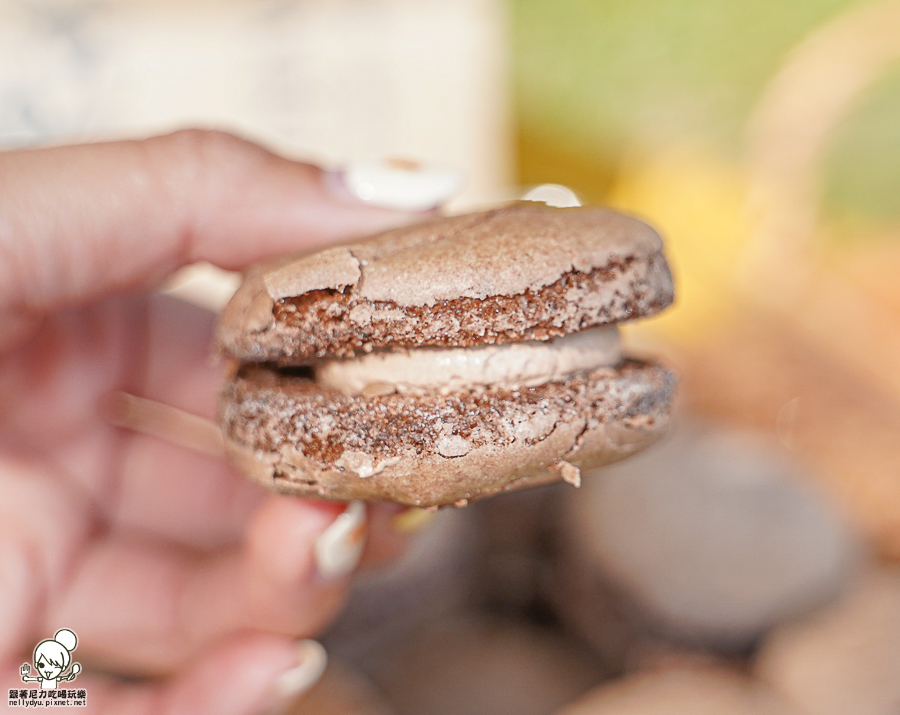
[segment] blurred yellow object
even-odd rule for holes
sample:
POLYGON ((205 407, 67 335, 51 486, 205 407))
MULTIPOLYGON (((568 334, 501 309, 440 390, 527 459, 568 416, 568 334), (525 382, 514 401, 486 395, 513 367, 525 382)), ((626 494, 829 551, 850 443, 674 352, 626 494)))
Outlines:
POLYGON ((414 507, 410 507, 396 515, 393 519, 393 525, 395 529, 404 534, 412 534, 419 531, 432 521, 437 515, 436 510, 422 509, 414 507))
POLYGON ((668 255, 676 275, 676 305, 673 309, 633 330, 658 332, 677 342, 694 340, 710 326, 733 318, 735 310, 733 278, 737 264, 748 243, 750 230, 743 216, 747 182, 739 169, 696 145, 673 148, 655 156, 637 157, 627 161, 608 198, 610 205, 650 220, 665 236, 668 255))

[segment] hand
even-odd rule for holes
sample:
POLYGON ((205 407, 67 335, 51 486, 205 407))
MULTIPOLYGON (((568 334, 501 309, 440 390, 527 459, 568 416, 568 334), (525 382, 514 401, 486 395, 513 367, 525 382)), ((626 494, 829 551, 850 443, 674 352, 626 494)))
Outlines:
MULTIPOLYGON (((313 545, 344 507, 270 495, 238 476, 223 460, 111 425, 103 412, 110 395, 125 392, 213 420, 222 370, 207 355, 213 317, 204 311, 152 292, 176 268, 202 258, 229 270, 289 250, 315 247, 413 220, 418 215, 384 210, 355 202, 319 169, 285 160, 226 134, 190 131, 143 141, 0 153, 0 665, 64 628, 77 632, 79 659, 116 674, 163 676, 154 683, 133 685, 82 675, 77 684, 88 689, 88 711, 235 715, 263 712, 276 703, 276 679, 300 664, 295 639, 316 634, 334 614, 349 583, 346 576, 327 578, 317 570, 313 545)), ((389 509, 369 508, 369 551, 391 551, 398 539, 388 529, 389 509)))
POLYGON ((29 675, 30 671, 29 664, 23 663, 20 669, 20 676, 23 680, 29 675))

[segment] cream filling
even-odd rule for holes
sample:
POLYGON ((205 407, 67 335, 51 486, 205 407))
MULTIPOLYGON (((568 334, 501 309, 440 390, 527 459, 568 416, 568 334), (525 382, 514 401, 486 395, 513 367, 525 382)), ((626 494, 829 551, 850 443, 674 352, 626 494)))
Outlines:
POLYGON ((459 348, 426 347, 397 352, 375 352, 351 359, 323 361, 315 367, 316 379, 323 385, 348 394, 384 394, 394 392, 421 394, 427 392, 447 393, 476 386, 497 386, 507 388, 531 387, 553 381, 565 380, 574 374, 617 364, 621 357, 619 330, 614 326, 605 326, 563 336, 546 341, 530 341, 459 348))

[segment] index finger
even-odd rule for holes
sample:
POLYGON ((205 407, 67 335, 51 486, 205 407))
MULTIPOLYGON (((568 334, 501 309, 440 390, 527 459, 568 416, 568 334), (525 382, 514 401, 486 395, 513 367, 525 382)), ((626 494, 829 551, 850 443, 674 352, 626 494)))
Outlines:
POLYGON ((414 213, 387 210, 355 201, 319 168, 281 158, 253 144, 221 132, 189 130, 145 140, 15 151, 0 154, 0 343, 30 318, 66 304, 86 302, 103 294, 156 283, 178 267, 201 259, 231 270, 285 251, 317 247, 330 241, 384 229, 413 219, 414 213))

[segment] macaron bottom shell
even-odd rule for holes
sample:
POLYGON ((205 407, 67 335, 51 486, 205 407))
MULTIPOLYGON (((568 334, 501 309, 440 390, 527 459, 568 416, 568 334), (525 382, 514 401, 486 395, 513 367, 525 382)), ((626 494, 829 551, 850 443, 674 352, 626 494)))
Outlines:
POLYGON ((516 390, 492 388, 453 392, 449 394, 350 396, 324 388, 308 378, 270 365, 246 365, 239 368, 222 393, 220 416, 227 450, 238 468, 266 487, 283 493, 343 500, 389 501, 415 506, 464 505, 470 501, 499 492, 566 479, 577 483, 578 470, 617 461, 650 445, 667 430, 675 382, 674 374, 661 366, 629 360, 614 368, 603 368, 562 381, 516 390))

